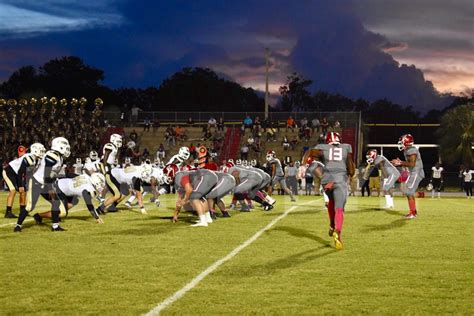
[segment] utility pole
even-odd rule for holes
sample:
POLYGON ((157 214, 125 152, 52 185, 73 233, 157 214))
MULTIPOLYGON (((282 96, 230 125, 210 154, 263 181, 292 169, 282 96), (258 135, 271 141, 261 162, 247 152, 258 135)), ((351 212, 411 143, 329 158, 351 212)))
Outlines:
POLYGON ((268 119, 269 101, 269 49, 267 48, 265 48, 265 63, 266 67, 265 74, 265 119, 268 119))

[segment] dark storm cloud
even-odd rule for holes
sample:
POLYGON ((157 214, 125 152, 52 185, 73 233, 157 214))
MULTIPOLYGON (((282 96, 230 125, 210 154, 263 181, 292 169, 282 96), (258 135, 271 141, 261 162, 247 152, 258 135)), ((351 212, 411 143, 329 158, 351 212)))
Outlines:
MULTIPOLYGON (((208 67, 247 86, 263 89, 265 67, 264 48, 269 47, 271 52, 270 87, 275 94, 290 72, 296 71, 313 80, 315 89, 322 89, 371 100, 385 96, 393 101, 417 106, 422 109, 440 102, 432 85, 424 80, 422 72, 414 67, 402 67, 387 53, 404 53, 416 44, 399 37, 386 37, 384 32, 369 32, 362 23, 359 3, 326 1, 285 1, 281 0, 249 1, 115 1, 111 0, 82 2, 62 0, 49 0, 49 9, 42 9, 33 1, 0 1, 0 4, 25 10, 35 16, 45 14, 50 17, 66 18, 74 27, 74 31, 62 32, 43 19, 45 25, 37 24, 20 26, 37 36, 26 39, 16 39, 13 31, 0 22, 0 34, 9 35, 10 39, 2 38, 0 44, 36 52, 34 54, 20 53, 18 59, 10 51, 8 64, 0 60, 0 78, 7 78, 12 67, 28 64, 40 65, 50 58, 68 54, 79 55, 90 65, 106 70, 106 83, 115 87, 159 85, 162 80, 185 66, 197 66, 208 67), (80 16, 87 4, 94 4, 94 9, 88 24, 81 24, 80 16), (99 24, 93 26, 100 18, 108 16, 99 24), (58 56, 51 56, 56 47, 58 56)), ((452 27, 461 27, 462 23, 453 23, 452 27)), ((65 22, 59 19, 58 26, 65 22)), ((379 22, 378 17, 373 23, 379 22)))

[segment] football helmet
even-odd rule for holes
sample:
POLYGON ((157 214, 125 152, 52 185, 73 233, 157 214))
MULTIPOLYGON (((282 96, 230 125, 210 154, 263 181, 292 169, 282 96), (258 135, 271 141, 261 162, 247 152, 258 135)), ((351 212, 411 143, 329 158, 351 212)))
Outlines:
POLYGON ((305 162, 306 167, 308 167, 312 164, 315 159, 311 156, 308 156, 308 157, 305 162))
POLYGON ((81 164, 82 163, 82 159, 80 158, 76 158, 76 164, 81 164))
POLYGON ((413 145, 414 143, 414 139, 412 135, 410 134, 404 134, 399 138, 398 145, 398 149, 401 151, 405 150, 408 147, 413 145))
POLYGON ((326 143, 329 144, 340 144, 341 142, 341 137, 339 133, 335 132, 328 132, 326 136, 326 143))
POLYGON ((241 159, 237 159, 235 162, 235 165, 239 166, 242 165, 242 160, 241 159))
POLYGON ((124 162, 124 164, 131 164, 131 158, 129 157, 125 157, 124 162))
POLYGON ((91 158, 87 157, 86 156, 85 161, 86 165, 87 163, 91 163, 92 162, 91 158))
POLYGON ((249 164, 247 160, 242 160, 241 165, 244 167, 248 167, 249 164))
POLYGON ((269 161, 275 158, 276 158, 276 153, 272 150, 271 150, 267 152, 266 156, 266 160, 269 161))
POLYGON ((122 147, 122 136, 119 134, 112 134, 110 137, 110 142, 118 148, 122 147))
POLYGON ((178 156, 179 157, 184 160, 187 160, 189 158, 190 154, 189 148, 184 146, 179 149, 178 156))
POLYGON ((227 163, 232 163, 230 164, 235 165, 234 160, 232 159, 228 159, 227 163))
POLYGON ((371 149, 373 150, 369 150, 366 155, 367 163, 371 164, 372 163, 373 163, 375 159, 378 155, 377 150, 375 149, 371 149))
POLYGON ((40 143, 35 143, 30 146, 30 152, 35 156, 38 158, 42 158, 44 155, 46 151, 45 147, 40 143))
POLYGON ((181 171, 186 171, 195 170, 196 168, 188 164, 186 165, 184 165, 181 167, 181 171))
POLYGON ((433 186, 432 183, 429 183, 426 188, 428 190, 426 191, 430 191, 433 190, 433 186))
POLYGON ((92 161, 95 161, 99 159, 98 154, 96 151, 92 150, 91 152, 90 150, 89 157, 92 161))
POLYGON ((169 164, 168 166, 167 164, 163 170, 163 179, 166 184, 170 184, 174 179, 178 170, 178 166, 175 164, 169 164))
POLYGON ((57 137, 52 140, 52 142, 51 149, 56 151, 58 152, 65 157, 69 157, 70 153, 70 147, 69 143, 67 139, 63 137, 57 137))
POLYGON ((100 194, 102 193, 106 186, 106 180, 104 175, 100 173, 93 173, 90 177, 90 181, 96 191, 100 194))
POLYGON ((146 182, 150 182, 153 171, 153 169, 151 165, 149 164, 143 164, 142 166, 141 164, 140 176, 142 180, 146 182))
POLYGON ((223 167, 222 165, 222 172, 227 173, 228 173, 228 171, 235 165, 231 162, 226 163, 223 167))
POLYGON ((254 167, 257 166, 257 160, 256 159, 252 159, 250 162, 250 166, 254 167))

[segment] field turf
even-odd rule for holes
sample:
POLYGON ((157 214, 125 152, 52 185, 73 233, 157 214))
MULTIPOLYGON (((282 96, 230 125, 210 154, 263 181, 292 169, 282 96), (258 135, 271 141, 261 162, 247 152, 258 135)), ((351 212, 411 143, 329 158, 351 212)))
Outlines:
MULTIPOLYGON (((343 231, 344 250, 336 251, 328 233, 327 214, 320 197, 297 197, 296 204, 283 197, 277 197, 278 203, 272 212, 264 212, 258 208, 249 213, 232 212, 232 218, 220 218, 207 228, 192 228, 188 226, 196 219, 191 213, 182 213, 178 224, 170 221, 174 202, 173 196, 165 196, 159 209, 147 202, 148 215, 142 215, 137 208, 104 215, 104 225, 96 224, 83 205, 76 206, 61 224, 67 232, 51 232, 49 222, 38 226, 28 218, 22 233, 13 233, 13 219, 0 219, 0 250, 1 256, 0 315, 44 314, 67 315, 73 314, 128 315, 145 314, 181 289, 202 272, 254 236, 254 241, 235 253, 199 282, 190 285, 187 291, 162 310, 162 315, 267 314, 472 314, 474 310, 473 296, 474 252, 474 201, 465 198, 417 199, 419 215, 415 220, 403 220, 408 204, 402 197, 395 198, 395 210, 382 211, 383 197, 349 197, 343 231), (262 231, 273 220, 274 225, 262 231)), ((0 195, 0 208, 4 210, 6 195, 3 191, 0 195)), ((47 205, 42 201, 39 208, 47 209, 47 205)))

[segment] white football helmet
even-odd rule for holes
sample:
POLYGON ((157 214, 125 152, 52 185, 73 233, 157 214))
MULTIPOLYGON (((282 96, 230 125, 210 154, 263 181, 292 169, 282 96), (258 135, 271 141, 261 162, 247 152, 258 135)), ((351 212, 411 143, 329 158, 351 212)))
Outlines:
POLYGON ((257 164, 257 160, 256 159, 252 159, 250 162, 250 166, 255 167, 257 164))
POLYGON ((44 155, 46 151, 45 147, 40 143, 35 143, 30 146, 30 152, 35 156, 38 158, 42 158, 44 155))
POLYGON ((87 157, 86 156, 85 161, 86 165, 87 163, 91 163, 92 162, 91 158, 87 157))
POLYGON ((118 134, 112 134, 110 137, 110 142, 118 148, 122 147, 122 136, 118 134))
POLYGON ((268 151, 266 156, 266 160, 269 161, 276 157, 276 155, 274 151, 273 150, 269 150, 271 151, 268 151))
POLYGON ((153 172, 153 168, 152 167, 150 164, 144 164, 142 165, 141 166, 141 179, 146 182, 150 182, 151 181, 151 177, 153 172))
POLYGON ((90 181, 96 191, 100 194, 102 193, 106 186, 106 180, 104 175, 100 173, 93 173, 90 177, 90 181))
POLYGON ((242 165, 242 160, 241 159, 237 159, 235 162, 235 165, 239 166, 242 165))
POLYGON ((427 187, 426 186, 427 191, 429 191, 433 190, 433 186, 432 183, 429 183, 427 187))
POLYGON ((99 159, 98 154, 96 151, 92 150, 91 152, 90 150, 89 157, 92 161, 95 161, 99 159))
POLYGON ((190 154, 189 148, 187 147, 181 147, 179 150, 178 155, 181 159, 186 160, 189 158, 190 154))
POLYGON ((52 142, 51 149, 56 151, 58 152, 65 157, 69 157, 70 153, 70 147, 69 143, 67 139, 63 137, 57 137, 52 140, 52 142))

